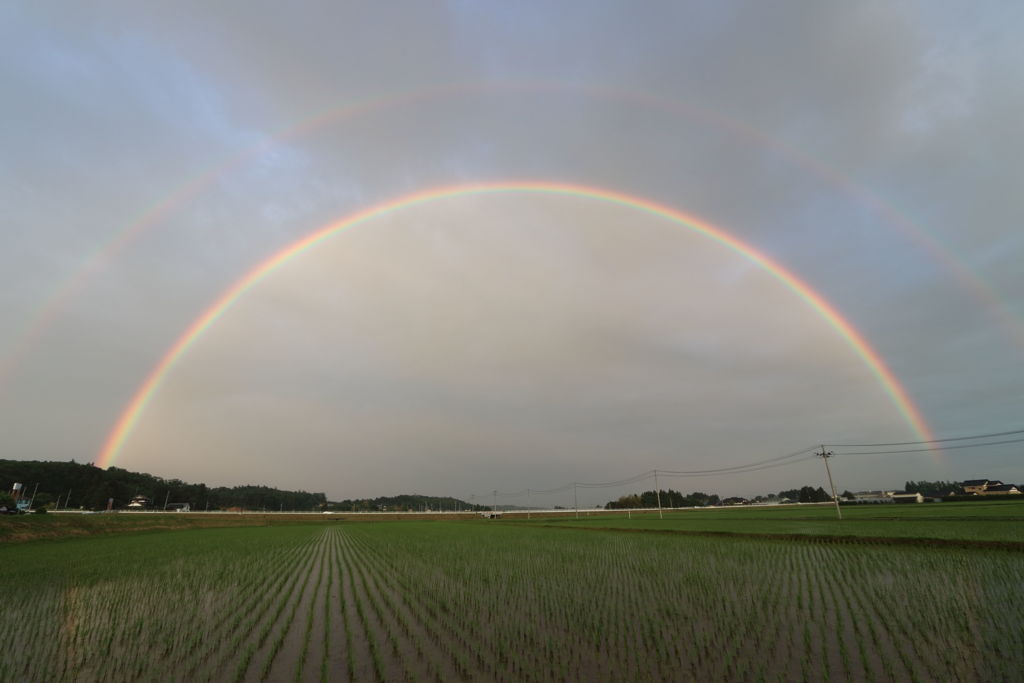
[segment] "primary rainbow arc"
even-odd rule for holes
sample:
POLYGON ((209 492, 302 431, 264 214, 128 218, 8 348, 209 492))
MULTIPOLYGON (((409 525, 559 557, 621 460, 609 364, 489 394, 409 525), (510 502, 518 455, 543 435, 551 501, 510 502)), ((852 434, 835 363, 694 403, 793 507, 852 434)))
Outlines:
POLYGON ((521 181, 457 185, 431 189, 406 195, 362 210, 317 230, 277 252, 250 270, 217 298, 180 336, 149 373, 121 414, 105 441, 96 463, 101 468, 113 464, 149 402, 175 364, 209 327, 217 321, 246 292, 286 261, 343 231, 387 214, 426 203, 465 196, 500 193, 517 193, 559 195, 596 200, 627 207, 660 217, 704 235, 734 251, 768 272, 801 298, 832 326, 863 361, 911 428, 922 441, 933 439, 934 435, 920 410, 880 355, 840 312, 800 278, 744 242, 711 224, 662 204, 608 189, 554 182, 521 181))

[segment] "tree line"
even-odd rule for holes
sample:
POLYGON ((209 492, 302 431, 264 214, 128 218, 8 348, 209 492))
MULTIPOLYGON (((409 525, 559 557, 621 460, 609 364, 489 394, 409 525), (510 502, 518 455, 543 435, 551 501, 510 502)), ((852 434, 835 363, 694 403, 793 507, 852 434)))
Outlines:
POLYGON ((165 503, 188 503, 192 510, 224 510, 235 509, 277 511, 282 510, 309 511, 322 509, 327 503, 326 494, 301 491, 290 491, 255 485, 227 487, 209 487, 203 483, 194 484, 175 479, 166 479, 146 473, 139 473, 112 466, 107 469, 74 462, 0 460, 0 491, 8 492, 15 481, 25 485, 24 495, 31 495, 38 484, 33 507, 38 508, 52 507, 93 510, 104 510, 111 498, 115 509, 125 508, 134 496, 144 496, 150 499, 155 509, 162 509, 165 503))
POLYGON ((462 500, 451 497, 439 497, 414 494, 404 494, 395 496, 383 496, 371 499, 349 499, 327 503, 325 510, 336 512, 367 512, 390 511, 398 512, 477 511, 482 511, 490 508, 480 505, 472 505, 462 500))
MULTIPOLYGON (((831 496, 821 487, 802 486, 797 488, 748 499, 740 497, 721 498, 719 495, 696 492, 687 495, 672 489, 660 490, 660 506, 669 508, 684 507, 695 507, 788 501, 807 503, 814 502, 827 502, 832 500, 831 496)), ((606 504, 605 509, 623 509, 654 508, 659 506, 659 493, 652 489, 638 494, 628 494, 606 504)))
MULTIPOLYGON (((738 497, 721 498, 717 495, 697 492, 687 495, 671 489, 660 491, 660 505, 667 508, 684 507, 695 507, 755 503, 771 503, 783 501, 806 503, 831 502, 833 497, 821 487, 806 486, 803 486, 749 499, 738 497)), ((964 489, 960 482, 941 481, 907 481, 903 490, 910 493, 918 492, 927 497, 941 497, 964 494, 964 489)), ((630 509, 658 507, 658 494, 653 490, 635 494, 628 494, 606 504, 605 509, 630 509)), ((837 497, 852 501, 855 497, 853 493, 847 490, 837 497)))

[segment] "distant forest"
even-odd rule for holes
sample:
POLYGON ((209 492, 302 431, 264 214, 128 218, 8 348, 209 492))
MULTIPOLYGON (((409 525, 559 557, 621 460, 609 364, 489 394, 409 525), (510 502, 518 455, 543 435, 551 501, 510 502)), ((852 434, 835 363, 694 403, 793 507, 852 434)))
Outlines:
POLYGON ((625 495, 606 504, 606 509, 654 508, 659 506, 659 493, 661 507, 675 508, 680 507, 697 507, 739 504, 788 501, 809 502, 819 502, 830 501, 831 497, 820 487, 804 486, 798 489, 787 490, 750 499, 739 497, 722 498, 718 495, 701 492, 694 492, 688 495, 671 489, 657 491, 651 490, 636 494, 625 495))
POLYGON ((338 512, 347 512, 351 511, 362 512, 392 511, 397 512, 441 512, 464 511, 480 511, 491 509, 486 506, 472 505, 462 500, 450 497, 437 497, 413 494, 388 496, 371 499, 349 499, 328 503, 326 510, 338 512))
POLYGON ((15 481, 24 484, 24 495, 31 496, 38 483, 33 508, 52 507, 93 510, 105 510, 109 499, 113 499, 114 510, 124 508, 134 496, 147 496, 155 509, 163 509, 165 501, 170 504, 188 503, 192 510, 223 510, 234 509, 280 511, 319 511, 328 503, 325 494, 283 490, 262 486, 209 487, 204 484, 193 484, 113 467, 104 470, 89 464, 64 462, 0 460, 0 494, 9 492, 15 481))

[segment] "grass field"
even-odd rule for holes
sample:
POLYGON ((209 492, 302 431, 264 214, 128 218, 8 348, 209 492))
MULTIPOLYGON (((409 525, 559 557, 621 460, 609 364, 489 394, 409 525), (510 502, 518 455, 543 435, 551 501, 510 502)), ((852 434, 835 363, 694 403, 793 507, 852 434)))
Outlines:
MULTIPOLYGON (((1024 672, 1024 631, 1018 606, 1024 599, 1024 554, 1013 546, 997 549, 790 540, 599 530, 617 517, 536 521, 457 521, 323 522, 115 534, 0 545, 0 573, 8 600, 0 629, 0 657, 6 677, 22 680, 167 680, 277 681, 390 680, 1015 680, 1024 672)), ((774 530, 790 512, 766 521, 752 510, 742 510, 719 523, 774 530)), ((994 525, 1013 512, 965 511, 964 518, 989 515, 994 525)), ((656 529, 679 520, 619 520, 656 529)), ((863 513, 865 524, 891 524, 875 510, 863 513)), ((907 512, 906 525, 933 519, 916 509, 907 512)), ((828 525, 828 521, 792 518, 792 524, 828 525)), ((955 507, 934 509, 955 516, 955 507)))

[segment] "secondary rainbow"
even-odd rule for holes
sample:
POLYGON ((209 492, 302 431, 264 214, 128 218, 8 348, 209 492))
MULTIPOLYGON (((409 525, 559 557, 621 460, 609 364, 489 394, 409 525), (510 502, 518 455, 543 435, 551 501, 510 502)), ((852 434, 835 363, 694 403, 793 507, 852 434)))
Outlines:
POLYGON ((250 270, 217 298, 183 333, 149 373, 119 417, 104 443, 96 464, 102 468, 113 464, 146 407, 171 369, 195 342, 247 291, 285 262, 345 230, 393 212, 432 202, 474 195, 512 193, 558 195, 595 200, 628 207, 663 218, 701 234, 727 247, 767 271, 802 299, 833 327, 863 361, 920 440, 931 440, 934 436, 922 413, 880 355, 839 311, 797 276, 729 233, 695 217, 646 199, 602 188, 554 182, 517 181, 446 186, 409 194, 362 210, 319 229, 274 254, 250 270))

